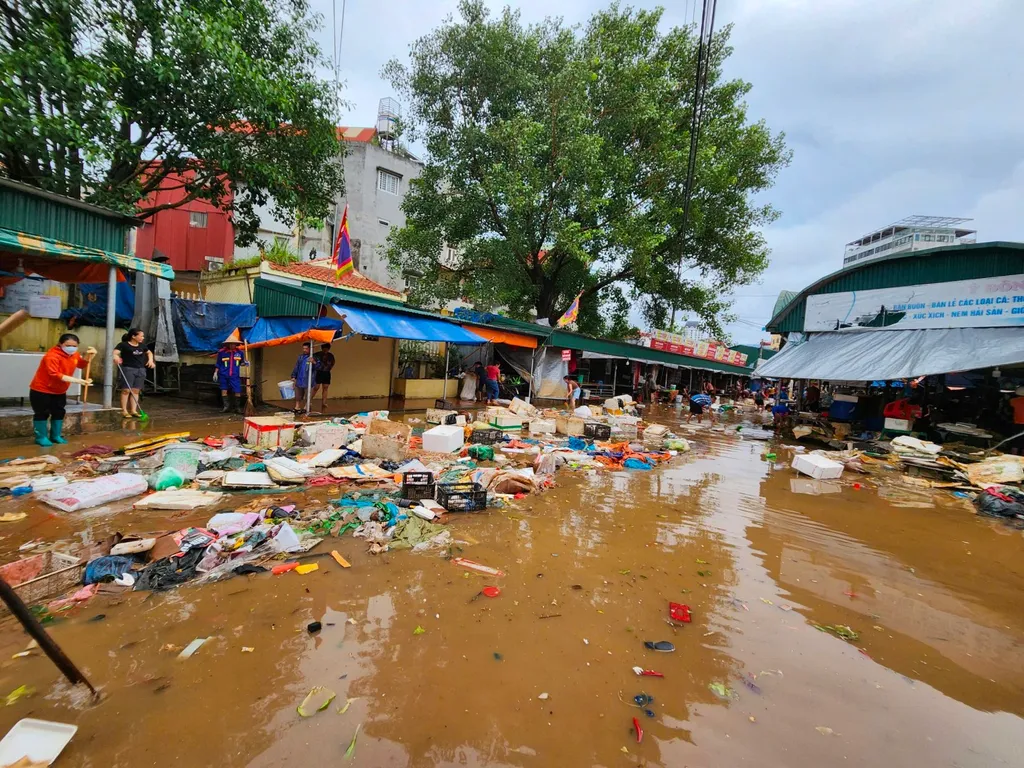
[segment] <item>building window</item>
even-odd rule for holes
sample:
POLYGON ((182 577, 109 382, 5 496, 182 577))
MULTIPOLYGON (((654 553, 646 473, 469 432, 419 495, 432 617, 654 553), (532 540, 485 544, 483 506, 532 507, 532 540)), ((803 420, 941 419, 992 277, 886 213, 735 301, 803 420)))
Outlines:
POLYGON ((382 226, 389 227, 391 226, 389 221, 382 219, 378 219, 378 223, 382 226))
POLYGON ((189 217, 189 223, 190 227, 199 228, 207 228, 208 222, 208 214, 204 212, 190 212, 189 217))
POLYGON ((933 236, 929 234, 925 234, 922 238, 924 242, 932 242, 933 240, 933 236))
POLYGON ((399 175, 383 169, 378 169, 378 189, 395 195, 399 195, 400 182, 401 178, 399 175))

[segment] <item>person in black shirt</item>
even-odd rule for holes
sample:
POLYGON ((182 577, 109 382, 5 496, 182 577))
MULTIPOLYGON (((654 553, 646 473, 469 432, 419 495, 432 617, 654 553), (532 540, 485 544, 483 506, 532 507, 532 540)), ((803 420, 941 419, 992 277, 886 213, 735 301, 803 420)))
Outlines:
POLYGON ((330 351, 331 345, 327 343, 322 343, 319 352, 314 354, 314 387, 310 397, 311 401, 316 395, 319 389, 321 393, 321 412, 326 413, 326 400, 328 396, 328 390, 331 383, 331 372, 335 364, 335 357, 330 351))
POLYGON ((113 361, 118 368, 122 417, 129 418, 139 416, 139 400, 146 377, 146 368, 155 368, 155 362, 152 353, 144 345, 145 337, 144 332, 137 328, 133 328, 123 335, 122 340, 113 350, 113 361), (129 410, 129 401, 131 401, 132 410, 129 410))

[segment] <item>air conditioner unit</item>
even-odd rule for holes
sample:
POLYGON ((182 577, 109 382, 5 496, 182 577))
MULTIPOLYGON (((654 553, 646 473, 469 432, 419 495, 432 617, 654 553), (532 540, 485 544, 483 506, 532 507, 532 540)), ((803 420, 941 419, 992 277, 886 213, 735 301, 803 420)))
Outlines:
POLYGON ((225 265, 224 259, 220 257, 213 257, 209 256, 205 258, 207 271, 218 271, 223 269, 225 265))

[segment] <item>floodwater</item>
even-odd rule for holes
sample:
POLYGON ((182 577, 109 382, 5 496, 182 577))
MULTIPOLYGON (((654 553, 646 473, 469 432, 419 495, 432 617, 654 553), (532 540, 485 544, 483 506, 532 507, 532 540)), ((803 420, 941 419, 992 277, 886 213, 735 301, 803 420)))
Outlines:
MULTIPOLYGON (((74 723, 79 729, 57 766, 365 766, 983 766, 1020 765, 1024 739, 1024 536, 973 514, 968 504, 943 492, 898 491, 869 479, 844 476, 837 494, 811 495, 792 491, 789 449, 703 428, 692 433, 693 452, 655 471, 558 475, 558 487, 500 510, 455 517, 449 526, 469 558, 504 570, 502 579, 468 573, 434 554, 367 555, 359 539, 327 540, 321 550, 338 549, 353 565, 344 571, 327 558, 313 574, 239 577, 208 586, 94 599, 51 633, 104 694, 98 705, 63 681, 45 657, 13 658, 28 640, 8 618, 0 626, 0 696, 26 683, 38 693, 0 709, 0 734, 24 716, 74 723), (320 685, 338 693, 331 707, 307 719, 295 710, 311 687, 320 685), (690 605, 694 622, 674 627, 667 621, 670 600, 690 605), (176 660, 177 650, 198 636, 211 638, 192 659, 176 660), (850 643, 814 627, 846 624, 861 635, 850 643), (674 642, 674 654, 646 651, 647 640, 674 642), (640 692, 653 697, 650 718, 632 703, 640 692), (501 587, 499 597, 472 599, 487 584, 501 587), (633 666, 658 670, 665 678, 636 677, 633 666), (316 619, 325 627, 312 637, 304 627, 316 619), (638 744, 631 722, 636 716, 645 734, 638 744), (343 758, 358 727, 352 761, 343 758), (763 456, 776 451, 778 467, 763 456)), ((0 553, 6 563, 23 541, 175 528, 207 519, 208 513, 85 513, 65 516, 18 499, 3 506, 30 511, 27 521, 0 525, 0 553)), ((323 489, 284 496, 303 505, 326 498, 323 489)), ((663 408, 654 419, 673 424, 676 412, 663 408)))

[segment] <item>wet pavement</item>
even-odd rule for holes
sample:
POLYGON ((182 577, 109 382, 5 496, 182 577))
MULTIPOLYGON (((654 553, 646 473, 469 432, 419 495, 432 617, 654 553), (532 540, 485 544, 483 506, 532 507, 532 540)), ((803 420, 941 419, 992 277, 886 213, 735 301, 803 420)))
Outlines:
MULTIPOLYGON (((349 764, 371 766, 793 766, 1019 766, 1024 737, 1024 535, 974 515, 968 504, 943 492, 909 495, 846 473, 839 493, 812 496, 791 490, 790 449, 702 428, 689 433, 694 452, 652 472, 558 473, 558 487, 500 510, 455 517, 449 527, 465 544, 463 556, 504 570, 502 579, 470 574, 434 554, 367 555, 359 539, 328 540, 316 551, 337 549, 354 567, 344 570, 325 559, 313 574, 259 575, 167 592, 97 598, 51 628, 52 634, 104 694, 100 704, 63 682, 45 657, 12 658, 28 641, 9 618, 0 623, 0 696, 26 683, 38 694, 0 709, 0 734, 26 716, 75 723, 80 729, 57 766, 280 766, 349 764), (295 708, 316 684, 335 690, 337 698, 327 710, 303 719, 295 708), (694 622, 674 628, 667 622, 669 600, 689 604, 694 622), (814 627, 846 624, 861 635, 850 643, 814 627), (211 637, 193 658, 180 662, 176 652, 196 637, 211 637), (675 653, 647 652, 645 640, 671 640, 675 653), (653 696, 650 718, 632 703, 640 692, 653 696), (633 665, 664 672, 664 679, 634 676, 633 665), (499 597, 472 599, 486 584, 502 588, 499 597), (631 718, 638 717, 645 737, 637 744, 631 718), (325 625, 315 636, 304 629, 314 619, 325 625), (778 453, 778 469, 763 457, 769 449, 778 453), (343 759, 358 726, 353 759, 343 759)), ((79 539, 115 530, 163 530, 206 521, 211 513, 93 512, 64 515, 30 501, 12 500, 2 506, 30 512, 26 521, 0 525, 0 561, 9 562, 26 539, 79 539)), ((237 422, 212 421, 172 426, 217 434, 237 430, 237 422)), ((303 505, 330 497, 319 489, 282 495, 303 505)), ((129 442, 133 435, 91 435, 88 442, 129 442)), ((5 444, 2 455, 35 455, 25 445, 5 444)), ((674 425, 677 411, 657 410, 654 420, 674 425)))

